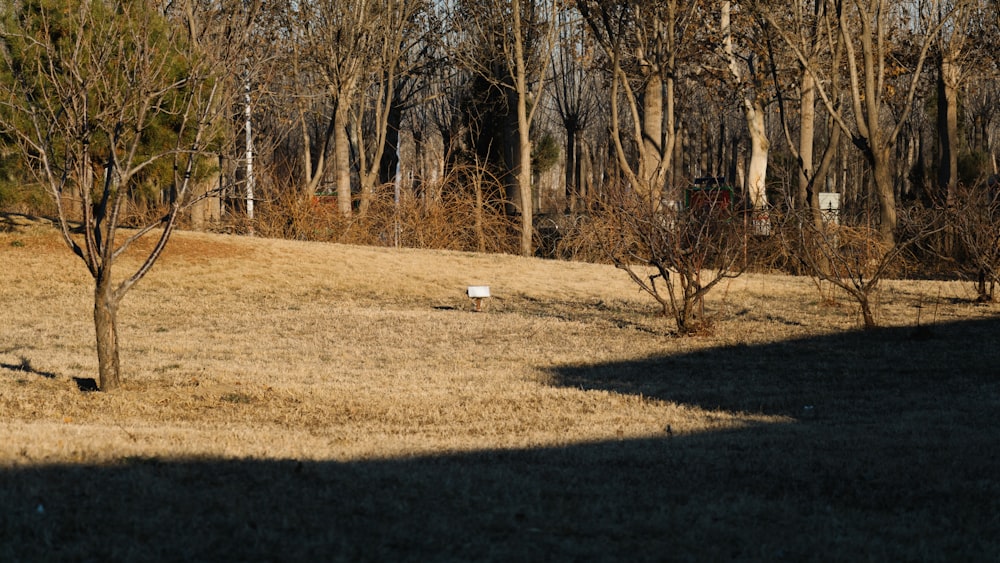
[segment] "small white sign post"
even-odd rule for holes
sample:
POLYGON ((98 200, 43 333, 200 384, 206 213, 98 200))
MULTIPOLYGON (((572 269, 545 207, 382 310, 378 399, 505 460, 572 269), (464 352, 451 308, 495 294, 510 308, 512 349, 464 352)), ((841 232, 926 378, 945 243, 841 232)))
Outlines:
POLYGON ((841 194, 833 192, 820 192, 818 195, 818 201, 823 221, 828 223, 839 224, 841 194))
POLYGON ((490 290, 489 286, 469 286, 467 289, 467 294, 473 301, 475 312, 482 312, 482 300, 490 297, 490 290))

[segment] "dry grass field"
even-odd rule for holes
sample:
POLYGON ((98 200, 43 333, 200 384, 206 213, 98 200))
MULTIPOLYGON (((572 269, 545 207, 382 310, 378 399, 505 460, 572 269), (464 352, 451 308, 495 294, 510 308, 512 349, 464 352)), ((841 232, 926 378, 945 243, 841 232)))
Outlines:
POLYGON ((706 304, 715 321, 712 334, 680 339, 622 273, 608 266, 461 253, 382 249, 178 232, 159 265, 126 297, 120 316, 125 387, 112 393, 80 392, 75 381, 96 376, 90 277, 50 228, 33 227, 0 234, 0 561, 485 561, 775 561, 1000 561, 1000 319, 995 306, 973 305, 971 286, 957 282, 888 281, 880 294, 881 330, 862 332, 852 303, 805 278, 750 273, 717 288, 706 304), (489 284, 494 296, 480 313, 472 312, 465 287, 489 284))

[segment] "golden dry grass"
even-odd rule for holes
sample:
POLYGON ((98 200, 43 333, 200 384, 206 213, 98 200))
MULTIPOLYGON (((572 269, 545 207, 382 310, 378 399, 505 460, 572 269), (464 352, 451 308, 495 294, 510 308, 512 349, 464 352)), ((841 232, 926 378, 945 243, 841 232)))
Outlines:
POLYGON ((577 559, 949 559, 988 560, 1000 555, 995 410, 999 406, 995 309, 969 305, 972 288, 957 282, 889 281, 880 295, 882 331, 862 334, 851 302, 802 278, 750 273, 719 288, 707 301, 715 322, 713 335, 680 339, 622 273, 609 266, 451 252, 412 251, 185 233, 176 234, 162 260, 125 300, 120 315, 125 388, 113 393, 80 393, 73 380, 95 375, 89 276, 49 228, 0 234, 0 535, 0 560, 381 559, 444 560, 577 559), (472 313, 464 289, 487 283, 494 294, 483 313, 472 313))

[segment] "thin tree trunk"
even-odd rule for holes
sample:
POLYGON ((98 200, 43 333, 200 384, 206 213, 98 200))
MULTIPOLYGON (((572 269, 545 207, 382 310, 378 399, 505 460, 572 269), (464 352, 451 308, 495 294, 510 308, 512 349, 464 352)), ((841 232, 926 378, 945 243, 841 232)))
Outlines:
POLYGON ((565 168, 565 210, 572 213, 576 208, 576 202, 579 191, 577 184, 576 155, 576 127, 569 124, 566 128, 566 136, 565 155, 566 159, 565 168))
POLYGON ((521 255, 530 257, 533 253, 533 202, 531 180, 531 149, 530 132, 531 118, 534 114, 534 107, 530 115, 527 106, 527 97, 529 93, 527 61, 522 37, 521 10, 520 2, 514 1, 512 5, 514 44, 514 60, 513 77, 515 81, 519 160, 517 168, 517 182, 520 194, 521 216, 521 255))
POLYGON ((483 177, 484 172, 481 167, 477 166, 474 172, 475 176, 475 222, 474 227, 477 243, 477 248, 480 253, 486 253, 486 245, 485 234, 483 226, 483 209, 484 199, 482 187, 483 177))
POLYGON ((529 124, 527 118, 526 102, 524 96, 518 95, 518 103, 519 143, 519 162, 517 183, 519 187, 521 212, 521 255, 530 257, 533 253, 533 208, 531 178, 531 143, 529 133, 529 124))
POLYGON ((334 128, 337 124, 336 115, 331 115, 317 151, 317 158, 314 166, 312 158, 313 145, 304 113, 300 121, 303 142, 302 159, 304 175, 306 182, 305 193, 306 197, 310 198, 315 195, 326 173, 326 154, 329 146, 329 142, 333 135, 334 128))
POLYGON ((384 185, 394 182, 396 178, 397 165, 399 162, 399 156, 398 152, 399 144, 399 135, 402 121, 403 109, 397 98, 395 96, 392 101, 392 105, 388 114, 388 121, 386 125, 385 142, 384 151, 381 156, 379 168, 379 182, 384 185))
MULTIPOLYGON (((672 172, 673 155, 677 134, 675 88, 674 70, 675 66, 675 53, 671 51, 668 61, 668 66, 670 70, 664 83, 664 90, 663 94, 664 102, 663 116, 665 120, 663 135, 663 145, 660 152, 661 171, 658 181, 657 189, 662 191, 665 187, 671 189, 670 197, 673 197, 672 189, 674 186, 672 181, 667 187, 663 185, 672 172)), ((671 22, 669 32, 671 44, 673 41, 673 22, 671 22)), ((661 193, 656 200, 659 201, 662 197, 661 193)))
POLYGON ((248 69, 244 81, 244 101, 245 155, 245 179, 246 217, 251 222, 250 231, 252 234, 253 228, 255 195, 254 191, 255 183, 255 178, 253 168, 254 153, 252 123, 252 112, 251 83, 248 69))
MULTIPOLYGON (((816 197, 810 198, 810 181, 814 173, 813 168, 814 143, 815 135, 815 99, 816 95, 813 76, 810 72, 805 71, 801 73, 800 102, 800 122, 799 155, 801 162, 798 181, 798 190, 796 200, 796 207, 801 210, 810 206, 810 200, 816 197)), ((814 187, 811 192, 817 191, 814 187)))
MULTIPOLYGON (((818 229, 823 227, 823 216, 820 206, 818 193, 828 184, 828 180, 831 176, 830 171, 836 155, 839 151, 840 139, 843 131, 835 125, 831 128, 827 147, 818 166, 810 180, 810 187, 808 191, 808 204, 812 212, 814 223, 818 229)), ((835 173, 829 183, 835 188, 836 180, 835 173)))

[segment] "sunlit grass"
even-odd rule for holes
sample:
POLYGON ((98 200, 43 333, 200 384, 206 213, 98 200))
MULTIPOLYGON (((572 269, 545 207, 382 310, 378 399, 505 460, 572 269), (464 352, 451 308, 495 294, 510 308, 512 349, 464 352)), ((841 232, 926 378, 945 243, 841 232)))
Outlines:
POLYGON ((37 377, 0 395, 12 439, 0 448, 9 463, 69 461, 47 441, 70 441, 66 431, 76 434, 74 459, 145 455, 208 455, 345 459, 479 449, 529 447, 656 435, 670 423, 675 432, 694 432, 775 417, 749 413, 709 413, 662 401, 551 386, 547 374, 553 367, 582 362, 602 363, 715 344, 711 341, 671 339, 666 321, 651 316, 651 305, 610 267, 549 262, 513 257, 366 248, 180 233, 152 274, 126 298, 120 314, 126 384, 121 393, 81 395, 71 379, 93 377, 96 369, 89 304, 90 283, 82 267, 47 231, 17 235, 26 245, 12 248, 0 241, 6 322, 0 345, 6 365, 29 360, 36 369, 57 374, 52 380, 37 377), (490 284, 494 296, 483 313, 473 313, 464 292, 467 284, 490 284), (238 424, 240 436, 260 434, 260 440, 239 440, 240 446, 226 445, 225 437, 238 424), (266 439, 280 431, 282 441, 266 439))
MULTIPOLYGON (((45 442, 65 433, 52 423, 72 422, 79 454, 104 460, 133 455, 212 455, 346 459, 443 451, 539 446, 656 435, 669 424, 675 433, 702 432, 757 422, 786 420, 764 412, 714 412, 666 401, 550 385, 550 372, 562 366, 610 363, 836 332, 856 327, 855 313, 846 300, 831 306, 807 279, 749 274, 722 287, 708 299, 715 320, 714 336, 675 339, 669 325, 621 274, 608 266, 533 260, 507 256, 383 249, 180 233, 154 271, 125 300, 120 315, 126 388, 113 394, 80 395, 72 379, 93 377, 96 369, 90 313, 90 282, 83 267, 48 230, 17 234, 24 247, 7 245, 10 234, 0 240, 0 282, 5 320, 0 342, 0 360, 9 367, 25 362, 55 378, 18 374, 26 384, 4 389, 0 397, 11 438, 0 449, 8 462, 66 461, 45 442), (469 284, 490 284, 494 296, 483 313, 473 313, 463 290, 469 284), (234 427, 263 438, 221 451, 216 435, 234 427), (189 436, 181 441, 161 437, 169 428, 189 436), (121 428, 131 428, 134 440, 120 441, 121 428), (268 440, 280 428, 283 440, 268 440)), ((925 322, 982 314, 986 309, 954 306, 945 297, 964 290, 958 284, 905 282, 883 292, 884 323, 907 326, 921 314, 925 322)))

